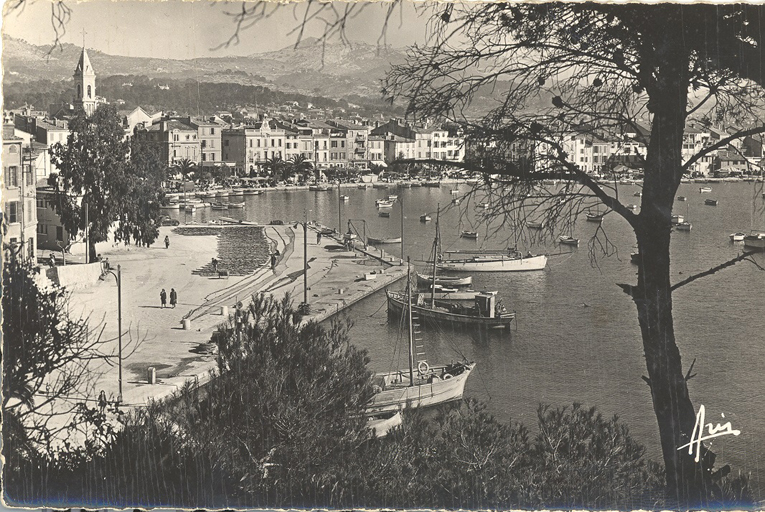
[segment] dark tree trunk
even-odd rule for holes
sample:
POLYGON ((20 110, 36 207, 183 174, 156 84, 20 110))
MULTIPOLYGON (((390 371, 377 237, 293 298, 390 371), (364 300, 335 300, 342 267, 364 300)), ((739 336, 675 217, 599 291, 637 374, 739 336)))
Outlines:
POLYGON ((648 89, 653 117, 651 137, 645 171, 643 202, 636 231, 641 261, 638 276, 638 285, 632 294, 638 313, 654 410, 657 418, 666 473, 668 506, 688 507, 705 504, 709 495, 711 468, 714 456, 702 448, 704 457, 699 464, 695 462, 695 455, 689 455, 687 449, 678 451, 679 447, 689 442, 695 425, 695 411, 691 401, 674 332, 670 275, 670 240, 672 207, 681 176, 681 152, 687 102, 687 76, 688 58, 681 55, 674 58, 664 57, 662 67, 655 70, 655 80, 648 89))
POLYGON ((96 244, 95 240, 89 239, 88 242, 88 248, 87 246, 88 254, 88 260, 91 264, 92 263, 97 261, 96 244))

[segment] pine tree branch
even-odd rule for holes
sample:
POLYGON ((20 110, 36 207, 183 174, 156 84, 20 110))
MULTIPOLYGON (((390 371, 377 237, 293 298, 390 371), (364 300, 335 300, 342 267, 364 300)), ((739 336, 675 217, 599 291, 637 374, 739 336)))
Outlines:
POLYGON ((761 270, 765 270, 764 268, 749 258, 751 256, 757 252, 755 251, 745 251, 740 255, 728 261, 714 267, 708 270, 694 275, 670 287, 670 291, 674 291, 677 289, 703 277, 717 273, 719 271, 734 265, 739 262, 748 259, 761 270))
POLYGON ((732 135, 727 137, 708 147, 701 150, 688 160, 681 168, 682 172, 684 173, 694 164, 700 159, 710 153, 728 145, 732 141, 753 135, 765 132, 765 125, 747 130, 739 131, 732 135))

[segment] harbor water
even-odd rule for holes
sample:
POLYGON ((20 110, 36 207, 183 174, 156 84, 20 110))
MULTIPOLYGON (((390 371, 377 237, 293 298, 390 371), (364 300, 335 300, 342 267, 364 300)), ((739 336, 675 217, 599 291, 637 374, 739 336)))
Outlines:
MULTIPOLYGON (((487 401, 491 412, 501 421, 520 421, 535 431, 539 403, 559 407, 577 402, 596 407, 607 417, 618 415, 655 460, 661 461, 658 431, 648 388, 642 377, 646 372, 635 305, 616 283, 635 284, 637 267, 629 261, 635 241, 627 222, 611 212, 601 226, 614 250, 606 257, 592 238, 599 224, 578 220, 572 235, 581 240, 578 248, 554 244, 558 232, 542 241, 538 235, 526 233, 518 249, 550 255, 547 269, 537 273, 473 273, 473 289, 498 291, 506 308, 518 314, 510 332, 477 333, 423 328, 419 349, 431 363, 467 358, 478 363, 468 382, 465 395, 487 401)), ((708 423, 729 422, 742 434, 717 438, 710 443, 720 465, 731 464, 734 470, 750 474, 757 500, 765 497, 765 272, 746 261, 678 289, 674 294, 675 331, 685 370, 695 361, 689 387, 694 406, 705 405, 708 423)), ((181 222, 201 222, 224 216, 266 223, 274 219, 292 221, 313 220, 346 231, 350 222, 359 234, 381 238, 401 236, 401 202, 404 206, 404 257, 410 257, 419 271, 426 272, 435 232, 436 211, 441 204, 440 232, 443 249, 503 249, 516 243, 516 235, 496 222, 489 228, 479 222, 481 197, 469 198, 454 206, 453 184, 439 188, 383 189, 334 188, 327 192, 299 191, 270 191, 261 195, 233 199, 247 202, 244 210, 173 212, 181 222), (374 200, 396 193, 400 198, 387 217, 379 216, 374 200), (459 238, 462 230, 478 231, 478 240, 459 238), (420 222, 421 214, 431 214, 433 222, 420 222), (339 194, 351 196, 348 201, 338 201, 339 194)), ((699 184, 682 184, 677 194, 688 197, 686 202, 675 202, 675 211, 693 224, 691 232, 673 231, 671 253, 673 283, 713 267, 740 254, 744 245, 729 241, 730 232, 764 230, 762 183, 711 183, 712 193, 699 194, 699 184), (719 201, 717 206, 704 205, 710 197, 719 201)), ((389 322, 384 292, 378 292, 345 312, 353 321, 352 342, 368 350, 373 371, 382 371, 407 366, 405 335, 394 317, 389 322)), ((640 203, 637 185, 619 186, 624 202, 640 203)), ((386 252, 400 256, 400 245, 385 245, 386 252)), ((765 252, 753 256, 756 263, 765 268, 765 252)), ((459 196, 471 188, 462 183, 459 196)))

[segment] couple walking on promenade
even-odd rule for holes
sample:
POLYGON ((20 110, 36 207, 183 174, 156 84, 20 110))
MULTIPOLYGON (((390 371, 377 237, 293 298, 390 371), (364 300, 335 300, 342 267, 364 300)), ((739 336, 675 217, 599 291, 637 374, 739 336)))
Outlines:
MULTIPOLYGON (((163 288, 160 293, 161 308, 165 308, 167 304, 167 294, 164 288, 163 288)), ((170 298, 170 305, 175 308, 177 301, 177 292, 171 287, 170 298)))

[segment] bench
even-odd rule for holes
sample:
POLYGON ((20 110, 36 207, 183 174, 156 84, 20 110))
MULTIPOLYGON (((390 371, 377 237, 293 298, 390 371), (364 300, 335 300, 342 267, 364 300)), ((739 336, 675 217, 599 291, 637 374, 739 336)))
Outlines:
POLYGON ((229 271, 227 270, 218 270, 218 277, 219 279, 223 277, 229 278, 229 271))

